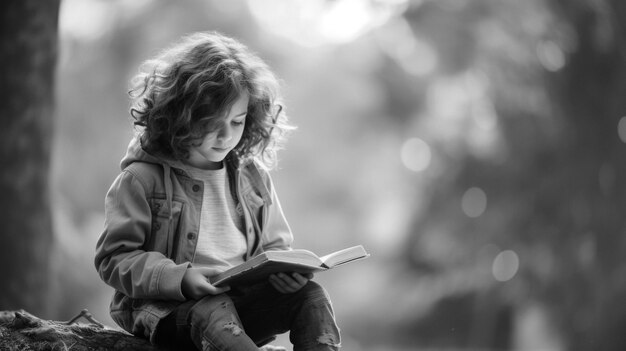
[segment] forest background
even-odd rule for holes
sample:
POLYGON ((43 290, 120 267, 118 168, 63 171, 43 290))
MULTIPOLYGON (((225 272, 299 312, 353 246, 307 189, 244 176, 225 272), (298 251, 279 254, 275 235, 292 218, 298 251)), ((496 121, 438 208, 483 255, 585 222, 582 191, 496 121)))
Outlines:
POLYGON ((283 81, 286 111, 298 128, 281 154, 274 180, 298 246, 323 254, 355 244, 363 244, 372 255, 369 259, 315 277, 330 291, 342 330, 344 350, 622 350, 626 342, 626 260, 626 226, 624 186, 626 146, 626 32, 622 26, 626 5, 618 0, 369 0, 248 1, 63 0, 29 16, 15 19, 10 11, 3 11, 2 60, 53 63, 52 89, 33 89, 40 97, 16 107, 11 94, 27 96, 4 78, 0 87, 8 104, 2 107, 2 181, 0 248, 1 310, 23 308, 44 318, 66 320, 85 307, 109 327, 108 304, 112 291, 99 280, 92 263, 94 246, 103 225, 103 198, 119 169, 119 162, 133 133, 126 90, 140 63, 185 33, 214 29, 241 40, 265 59, 283 81), (12 44, 24 39, 11 30, 10 23, 35 23, 48 14, 56 49, 42 46, 26 57, 10 56, 12 44), (29 161, 44 169, 43 188, 20 187, 35 174, 10 165, 23 163, 28 145, 52 146, 29 161), (19 205, 22 198, 38 198, 44 220, 19 205), (37 129, 28 128, 28 110, 41 119, 37 129), (40 225, 25 235, 34 222, 40 225))

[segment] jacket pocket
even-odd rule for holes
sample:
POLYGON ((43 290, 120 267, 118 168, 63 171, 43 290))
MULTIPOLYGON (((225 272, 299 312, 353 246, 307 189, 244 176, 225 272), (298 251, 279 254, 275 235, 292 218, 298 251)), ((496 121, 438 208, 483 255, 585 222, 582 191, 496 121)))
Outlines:
POLYGON ((183 203, 179 201, 172 201, 171 217, 168 207, 167 200, 163 199, 152 199, 150 203, 152 214, 151 234, 146 246, 145 250, 160 252, 171 258, 174 251, 174 244, 176 241, 176 233, 183 209, 183 203))
POLYGON ((110 305, 110 314, 113 320, 123 329, 130 333, 132 332, 133 319, 132 308, 132 300, 124 295, 120 292, 116 291, 110 305))
POLYGON ((180 302, 160 300, 154 300, 132 299, 117 291, 111 305, 111 317, 121 328, 134 335, 146 338, 152 340, 159 321, 170 313, 180 302))

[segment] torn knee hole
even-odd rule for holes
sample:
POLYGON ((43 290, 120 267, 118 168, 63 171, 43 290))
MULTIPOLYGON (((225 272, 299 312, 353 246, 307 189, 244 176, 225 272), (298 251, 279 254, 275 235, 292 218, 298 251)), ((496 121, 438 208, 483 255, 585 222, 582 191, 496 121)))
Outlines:
POLYGON ((234 321, 232 321, 227 323, 223 326, 224 330, 228 330, 232 332, 232 334, 236 336, 240 335, 243 331, 239 325, 234 321))
POLYGON ((334 335, 326 333, 318 337, 317 342, 320 344, 328 345, 334 347, 340 347, 340 344, 336 344, 338 343, 335 341, 334 335))

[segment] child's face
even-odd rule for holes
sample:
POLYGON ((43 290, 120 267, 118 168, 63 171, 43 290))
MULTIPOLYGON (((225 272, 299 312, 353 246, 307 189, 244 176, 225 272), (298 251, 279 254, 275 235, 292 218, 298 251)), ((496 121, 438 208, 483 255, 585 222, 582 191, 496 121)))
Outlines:
POLYGON ((237 99, 226 115, 220 122, 216 130, 205 135, 200 145, 189 147, 190 157, 186 162, 194 167, 202 169, 218 169, 222 167, 222 162, 226 156, 239 142, 243 134, 249 98, 246 93, 237 99))

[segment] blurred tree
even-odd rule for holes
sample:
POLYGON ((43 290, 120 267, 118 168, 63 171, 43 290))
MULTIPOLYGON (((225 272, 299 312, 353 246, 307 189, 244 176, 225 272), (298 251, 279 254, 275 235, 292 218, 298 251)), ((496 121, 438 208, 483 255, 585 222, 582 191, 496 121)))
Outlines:
POLYGON ((626 343, 626 309, 620 307, 626 296, 626 264, 623 259, 626 250, 624 179, 626 175, 626 126, 621 118, 626 110, 626 32, 621 23, 626 14, 626 5, 619 0, 540 0, 524 2, 462 1, 427 2, 410 8, 404 16, 415 32, 435 48, 439 58, 437 72, 428 77, 425 102, 414 115, 430 117, 446 130, 437 135, 421 120, 422 134, 427 135, 439 170, 445 170, 434 178, 427 207, 415 217, 404 256, 412 271, 421 277, 428 276, 448 287, 428 316, 414 316, 402 321, 403 330, 410 330, 419 344, 435 347, 478 347, 508 349, 527 345, 523 329, 542 322, 525 323, 536 307, 543 311, 550 335, 542 341, 558 350, 621 350, 626 343), (484 120, 492 110, 497 121, 484 120))
POLYGON ((622 350, 626 344, 626 308, 621 307, 626 295, 626 263, 623 258, 626 251, 626 216, 625 180, 626 176, 626 149, 622 119, 626 112, 626 30, 622 24, 626 14, 626 4, 621 0, 585 1, 552 0, 552 5, 559 22, 567 23, 576 41, 567 58, 568 63, 558 74, 548 75, 547 84, 553 100, 554 110, 566 123, 559 146, 552 148, 554 172, 545 175, 545 179, 555 185, 551 192, 563 201, 557 202, 537 196, 536 203, 552 209, 546 213, 536 213, 535 218, 539 217, 544 226, 552 226, 554 235, 548 243, 557 258, 553 275, 545 282, 539 297, 550 306, 559 328, 565 337, 567 350, 622 350))
POLYGON ((0 4, 0 64, 3 73, 0 82, 0 93, 2 100, 0 107, 0 160, 2 171, 0 183, 0 279, 2 286, 0 290, 0 309, 23 309, 45 316, 47 310, 46 303, 49 259, 51 247, 52 235, 48 180, 53 111, 54 74, 55 70, 59 0, 44 1, 30 0, 7 0, 0 4))

